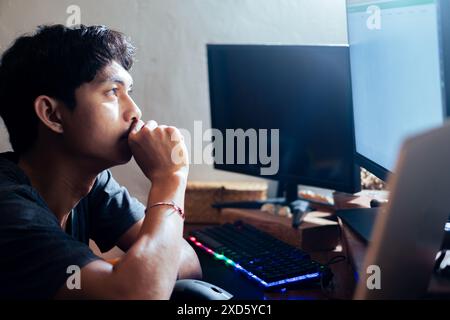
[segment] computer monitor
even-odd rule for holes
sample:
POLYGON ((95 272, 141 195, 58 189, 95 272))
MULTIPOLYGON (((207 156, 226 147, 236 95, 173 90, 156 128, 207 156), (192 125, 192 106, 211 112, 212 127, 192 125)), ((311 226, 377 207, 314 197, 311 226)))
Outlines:
MULTIPOLYGON (((407 137, 419 134, 428 129, 442 125, 450 109, 450 24, 450 0, 384 0, 380 1, 354 0, 347 0, 347 15, 355 128, 356 162, 380 178, 385 180, 393 171, 401 145, 407 137)), ((378 215, 376 207, 361 214, 360 210, 343 210, 337 213, 363 240, 370 241, 374 222, 378 215)))
POLYGON ((355 129, 356 157, 357 163, 380 178, 385 180, 388 174, 392 173, 401 143, 407 137, 441 125, 446 117, 450 95, 449 49, 450 41, 449 0, 387 0, 381 1, 347 0, 348 37, 350 50, 355 129))
MULTIPOLYGON (((225 141, 214 140, 214 167, 218 169, 286 182, 296 187, 301 184, 353 193, 360 189, 359 169, 355 166, 353 157, 354 147, 350 68, 348 46, 254 45, 207 45, 212 128, 220 131, 225 141), (227 135, 227 130, 239 130, 254 133, 247 136, 245 161, 239 160, 236 154, 239 150, 235 147, 225 147, 233 138, 227 135), (272 170, 273 174, 264 175, 262 169, 269 167, 261 161, 260 155, 261 147, 272 152, 278 152, 277 170, 272 170), (261 140, 263 130, 267 130, 267 143, 261 140), (223 154, 217 158, 217 149, 223 150, 223 154), (249 145, 253 137, 254 149, 249 145), (274 129, 278 130, 278 138, 274 134, 274 129), (231 154, 232 161, 225 161, 231 154)), ((297 189, 291 192, 297 194, 297 189)))

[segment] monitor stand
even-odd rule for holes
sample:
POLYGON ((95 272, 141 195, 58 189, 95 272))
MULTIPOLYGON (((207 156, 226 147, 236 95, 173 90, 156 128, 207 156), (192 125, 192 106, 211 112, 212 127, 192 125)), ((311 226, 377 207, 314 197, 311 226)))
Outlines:
POLYGON ((298 184, 288 182, 284 184, 280 182, 277 194, 281 194, 280 190, 284 191, 285 196, 265 200, 249 201, 226 202, 214 203, 211 207, 220 209, 225 208, 255 209, 260 209, 265 204, 271 204, 285 206, 289 206, 293 216, 292 219, 292 227, 297 228, 299 227, 306 213, 312 211, 310 204, 315 203, 327 206, 332 206, 328 204, 316 202, 310 199, 300 199, 298 195, 298 184))

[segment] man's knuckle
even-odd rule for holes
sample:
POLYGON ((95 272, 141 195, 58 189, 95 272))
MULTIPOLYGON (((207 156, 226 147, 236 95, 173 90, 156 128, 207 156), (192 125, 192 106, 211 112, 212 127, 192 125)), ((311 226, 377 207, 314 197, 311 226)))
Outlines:
POLYGON ((143 128, 142 126, 141 132, 146 133, 150 133, 151 131, 150 127, 146 124, 143 128))

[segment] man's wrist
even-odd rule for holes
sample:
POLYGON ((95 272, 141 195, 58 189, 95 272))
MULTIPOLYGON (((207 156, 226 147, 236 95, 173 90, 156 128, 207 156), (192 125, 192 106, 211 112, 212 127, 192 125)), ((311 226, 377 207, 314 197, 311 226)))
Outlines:
POLYGON ((187 172, 186 172, 179 171, 168 174, 162 174, 152 175, 151 179, 150 179, 152 183, 152 186, 158 185, 162 185, 167 186, 168 184, 171 185, 176 185, 185 186, 187 182, 187 178, 188 178, 187 172))
POLYGON ((187 184, 187 175, 176 173, 178 174, 165 175, 161 175, 157 177, 153 177, 151 190, 149 194, 148 205, 151 205, 158 202, 164 202, 173 201, 182 208, 184 208, 184 202, 185 192, 187 184))

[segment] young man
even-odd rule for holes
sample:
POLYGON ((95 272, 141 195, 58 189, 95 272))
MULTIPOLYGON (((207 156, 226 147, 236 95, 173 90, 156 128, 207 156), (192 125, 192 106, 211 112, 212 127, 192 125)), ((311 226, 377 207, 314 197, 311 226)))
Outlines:
POLYGON ((187 151, 180 132, 174 127, 159 125, 153 121, 145 123, 141 120, 141 112, 130 96, 132 78, 128 72, 132 65, 134 49, 123 34, 100 26, 67 28, 61 25, 40 27, 34 35, 20 37, 4 54, 0 63, 0 114, 8 130, 14 152, 0 154, 0 298, 169 299, 177 278, 200 278, 201 270, 197 257, 191 247, 182 239, 183 225, 182 211, 188 172, 187 151), (152 186, 148 198, 147 209, 114 180, 108 168, 127 163, 133 156, 152 186), (127 253, 113 266, 94 254, 88 247, 88 239, 93 239, 103 252, 117 245, 127 253), (79 288, 67 285, 67 279, 77 267, 81 269, 81 279, 79 288), (176 146, 180 151, 177 161, 173 161, 171 154, 176 146))

